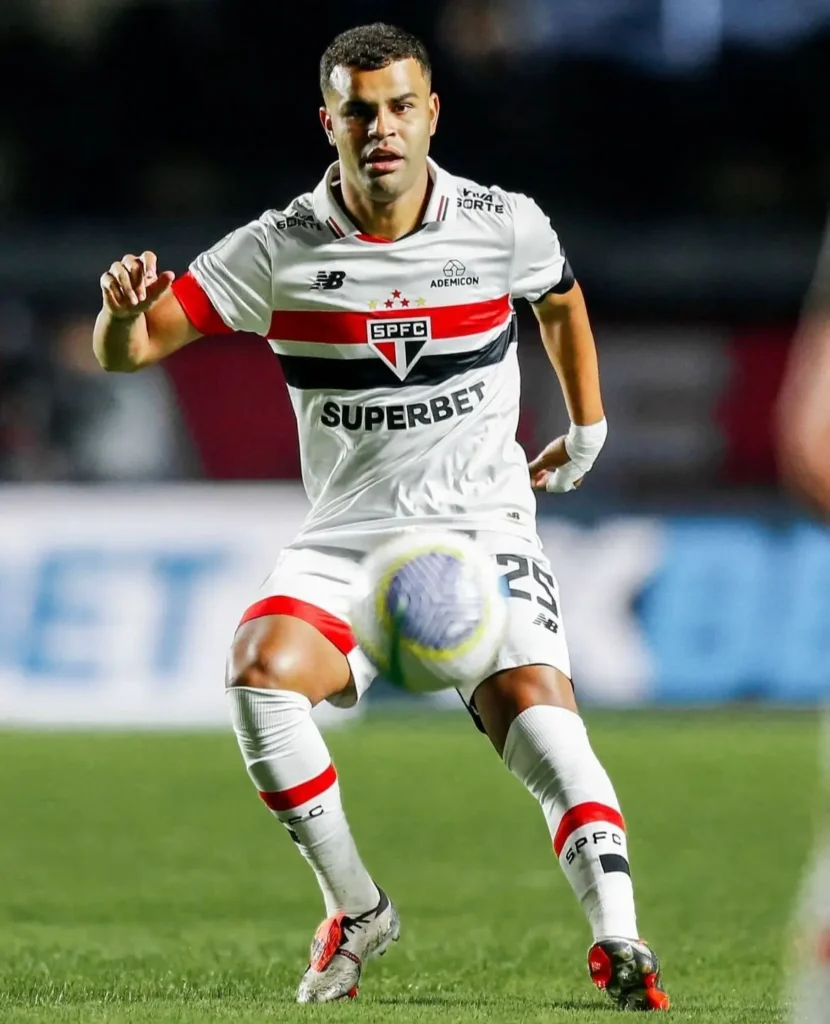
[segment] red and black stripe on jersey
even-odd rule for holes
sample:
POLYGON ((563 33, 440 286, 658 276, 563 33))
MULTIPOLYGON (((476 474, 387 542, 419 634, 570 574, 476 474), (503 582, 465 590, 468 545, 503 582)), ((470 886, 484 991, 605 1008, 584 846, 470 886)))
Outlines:
MULTIPOLYGON (((346 360, 278 354, 286 382, 294 388, 309 390, 361 390, 373 388, 403 388, 416 385, 437 385, 468 371, 501 363, 506 356, 510 345, 516 343, 518 335, 515 315, 500 334, 481 348, 465 351, 422 356, 402 380, 384 362, 372 354, 364 358, 346 360)), ((410 345, 423 345, 423 342, 411 342, 410 345)))
MULTIPOLYGON (((504 360, 511 345, 517 342, 517 327, 509 296, 503 295, 492 299, 462 304, 369 311, 310 309, 278 310, 273 313, 267 336, 280 360, 287 384, 301 390, 358 390, 440 384, 466 371, 496 365, 504 360), (430 341, 415 339, 404 343, 407 371, 402 379, 373 351, 368 342, 369 327, 374 322, 429 319, 430 341), (470 337, 491 335, 479 347, 468 349, 470 337), (421 353, 430 342, 439 342, 441 351, 421 353), (344 345, 356 353, 346 359, 341 353, 344 345), (455 340, 459 351, 446 351, 455 340), (295 350, 304 347, 308 342, 308 355, 295 350), (295 351, 280 351, 281 344, 295 351), (357 346, 366 352, 356 355, 357 346)), ((174 285, 177 295, 191 321, 204 333, 230 333, 201 287, 189 271, 174 285)))

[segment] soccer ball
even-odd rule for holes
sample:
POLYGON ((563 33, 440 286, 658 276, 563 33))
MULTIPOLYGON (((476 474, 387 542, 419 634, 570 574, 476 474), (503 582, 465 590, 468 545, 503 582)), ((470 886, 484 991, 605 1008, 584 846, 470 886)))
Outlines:
POLYGON ((494 562, 482 548, 463 534, 414 530, 381 545, 365 559, 351 611, 351 625, 360 646, 379 671, 392 684, 414 692, 424 693, 479 683, 492 672, 507 624, 507 602, 494 562))

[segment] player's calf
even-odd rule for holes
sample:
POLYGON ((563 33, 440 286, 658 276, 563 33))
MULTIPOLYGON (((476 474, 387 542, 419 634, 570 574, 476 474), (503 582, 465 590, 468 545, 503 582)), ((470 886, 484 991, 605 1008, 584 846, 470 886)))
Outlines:
POLYGON ((306 623, 270 615, 240 627, 230 656, 227 690, 233 725, 248 773, 264 803, 286 827, 293 841, 315 872, 324 897, 327 914, 364 912, 378 904, 378 891, 359 857, 342 808, 336 771, 323 737, 310 715, 314 700, 342 691, 350 679, 348 661, 324 637, 306 623))
POLYGON ((481 684, 474 697, 484 725, 499 749, 503 743, 503 761, 539 801, 548 825, 555 853, 588 918, 595 939, 619 936, 637 940, 638 934, 627 851, 625 826, 611 781, 592 750, 583 721, 577 713, 570 682, 551 666, 536 665, 507 670, 481 684))
MULTIPOLYGON (((476 706, 487 731, 507 766, 539 801, 546 819, 556 856, 587 917, 595 940, 595 950, 609 940, 623 940, 624 948, 640 949, 625 825, 612 783, 593 751, 583 721, 577 712, 570 680, 551 666, 531 665, 502 672, 483 683, 475 693, 476 706)), ((636 994, 626 990, 626 998, 636 1001, 636 994)), ((620 961, 620 971, 625 980, 625 965, 620 961)), ((618 985, 616 973, 608 983, 618 985)))

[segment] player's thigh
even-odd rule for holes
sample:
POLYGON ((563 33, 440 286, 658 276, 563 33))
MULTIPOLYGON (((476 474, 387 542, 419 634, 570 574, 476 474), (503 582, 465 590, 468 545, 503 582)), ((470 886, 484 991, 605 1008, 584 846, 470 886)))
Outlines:
POLYGON ((493 674, 470 693, 461 692, 463 697, 474 704, 486 732, 500 752, 511 723, 522 711, 537 705, 559 706, 576 713, 577 709, 571 678, 571 666, 562 612, 560 591, 548 559, 538 544, 518 542, 506 537, 484 536, 483 542, 498 564, 508 602, 508 623, 493 674))
POLYGON ((254 618, 242 624, 235 635, 228 658, 226 685, 285 690, 301 693, 315 704, 345 692, 353 681, 348 658, 312 624, 297 617, 277 614, 254 618))
POLYGON ((358 697, 355 681, 355 666, 365 687, 364 666, 349 625, 348 613, 359 564, 359 556, 340 551, 288 548, 281 553, 272 572, 264 582, 254 603, 248 608, 235 635, 228 660, 227 685, 284 689, 303 693, 314 703, 327 699, 342 706, 350 706, 358 697))

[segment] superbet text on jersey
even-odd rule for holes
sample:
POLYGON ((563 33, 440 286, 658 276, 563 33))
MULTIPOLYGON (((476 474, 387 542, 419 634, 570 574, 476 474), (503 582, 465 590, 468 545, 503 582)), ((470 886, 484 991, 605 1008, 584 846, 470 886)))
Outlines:
POLYGON ((574 281, 555 231, 538 206, 528 197, 456 178, 429 161, 432 192, 421 227, 393 243, 362 234, 331 194, 338 166, 332 165, 313 193, 300 196, 284 211, 268 211, 199 256, 173 288, 188 317, 202 333, 253 332, 266 337, 280 360, 298 422, 304 483, 313 507, 293 545, 372 545, 389 532, 424 524, 535 537, 535 502, 529 483, 526 456, 516 441, 520 390, 513 298, 536 300, 551 290, 567 290, 574 281))

